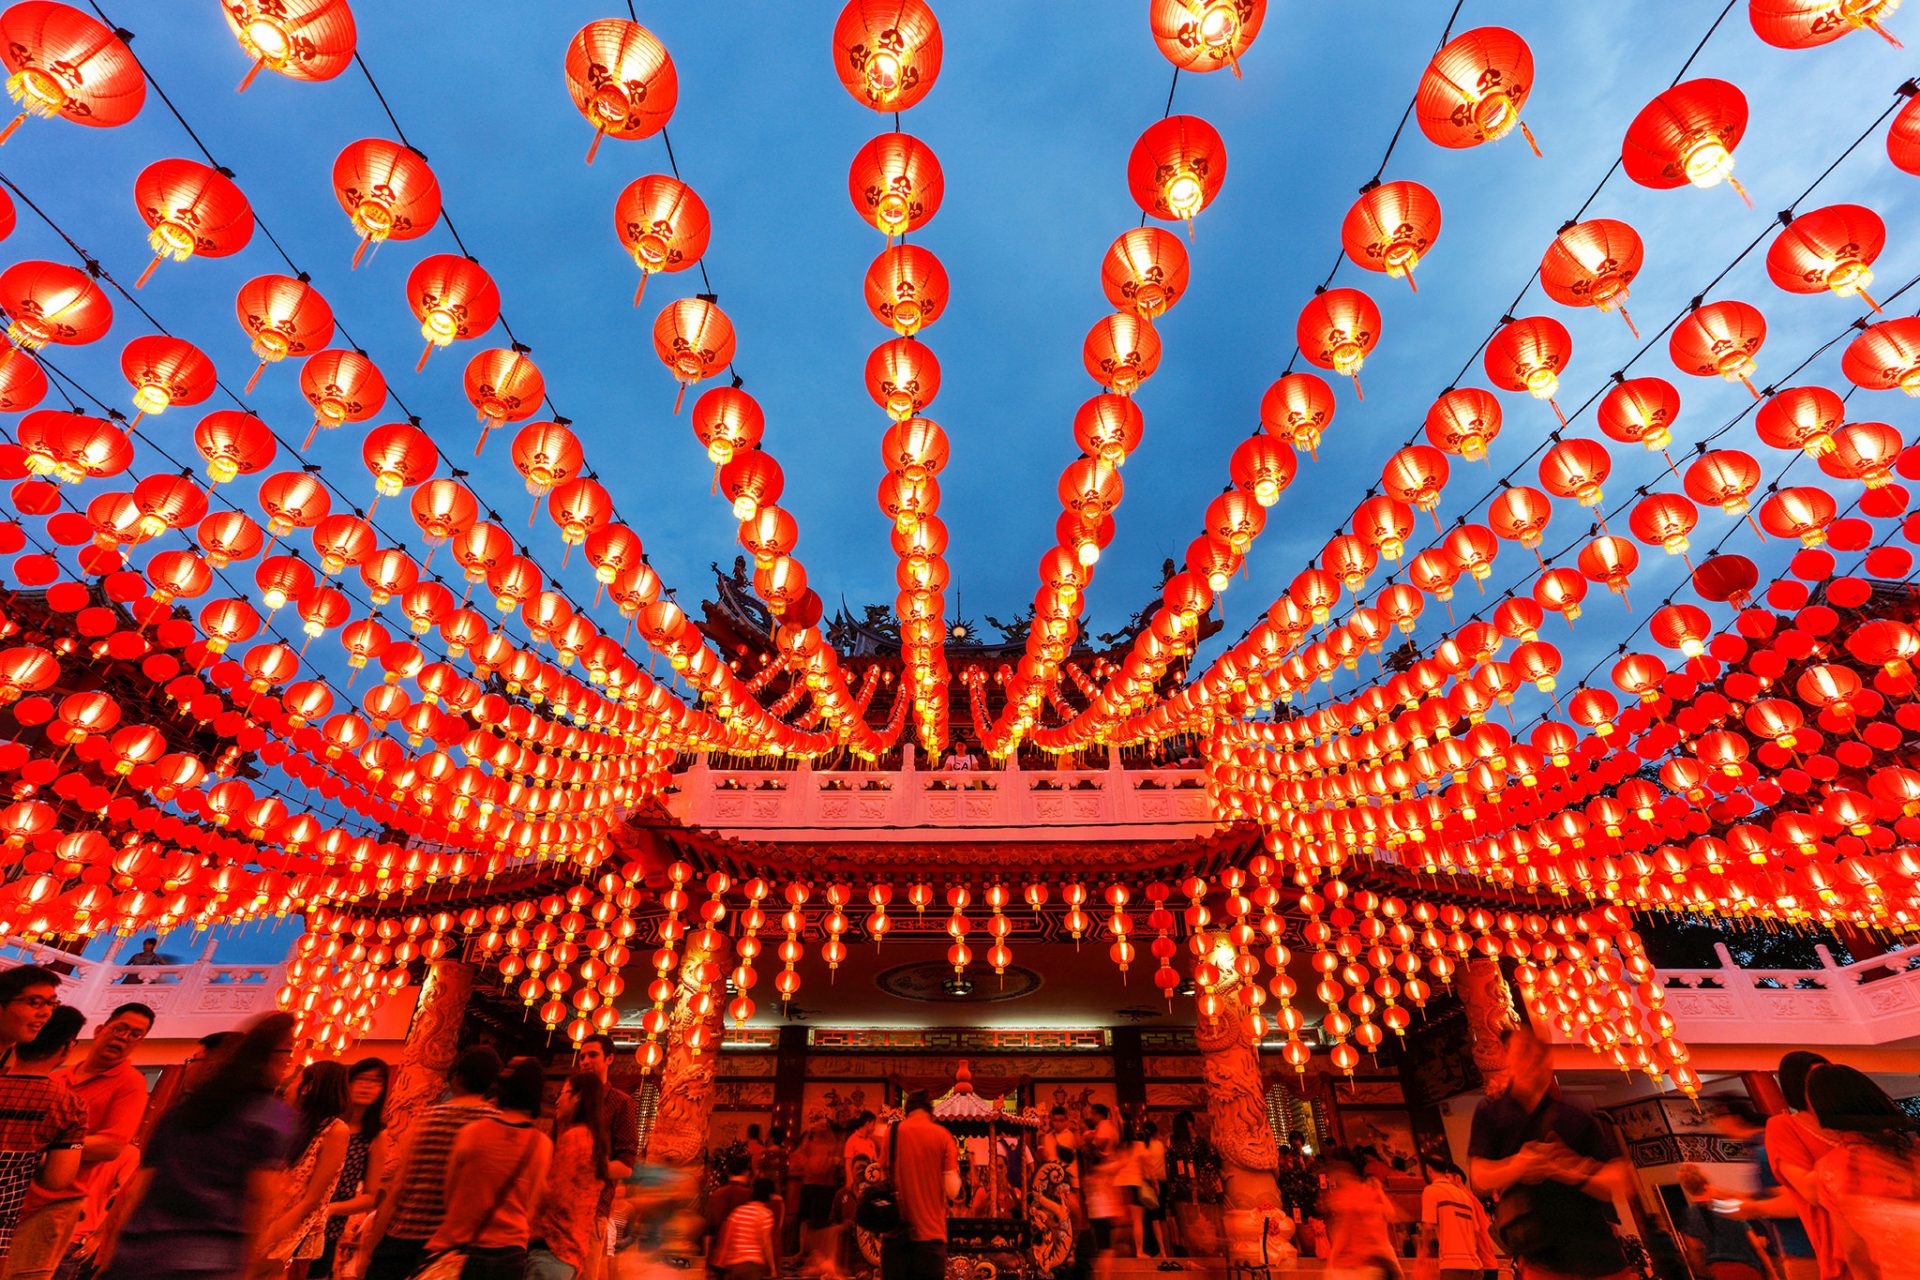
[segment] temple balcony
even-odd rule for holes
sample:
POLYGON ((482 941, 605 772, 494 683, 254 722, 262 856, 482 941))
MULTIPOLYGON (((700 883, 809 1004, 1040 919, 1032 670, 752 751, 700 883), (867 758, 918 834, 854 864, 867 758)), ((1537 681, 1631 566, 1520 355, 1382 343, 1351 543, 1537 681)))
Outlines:
POLYGON ((912 753, 898 770, 815 770, 806 761, 789 770, 720 769, 701 759, 677 776, 667 806, 677 822, 739 839, 799 841, 818 839, 883 843, 952 840, 1026 842, 1084 839, 1173 842, 1209 836, 1223 829, 1214 819, 1202 769, 1194 768, 1124 769, 1115 760, 1103 769, 1037 770, 986 768, 973 771, 916 768, 912 753))

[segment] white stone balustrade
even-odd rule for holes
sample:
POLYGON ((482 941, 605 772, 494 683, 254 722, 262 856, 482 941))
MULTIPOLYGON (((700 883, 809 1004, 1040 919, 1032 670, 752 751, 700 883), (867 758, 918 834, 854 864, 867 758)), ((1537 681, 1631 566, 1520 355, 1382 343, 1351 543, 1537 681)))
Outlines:
POLYGON ((236 1029, 257 1015, 273 1011, 285 976, 283 964, 223 964, 212 961, 216 944, 210 940, 199 958, 191 963, 133 967, 115 962, 116 947, 103 959, 85 959, 64 951, 10 938, 0 945, 0 968, 34 963, 63 971, 61 1000, 80 1009, 87 1016, 86 1036, 117 1007, 128 1002, 140 1002, 155 1010, 156 1023, 150 1037, 157 1040, 195 1040, 215 1032, 236 1029))
POLYGON ((684 824, 744 839, 854 838, 871 842, 954 840, 1054 841, 1070 839, 1175 840, 1205 836, 1217 830, 1201 769, 1125 769, 1112 762, 1104 769, 1030 771, 1017 769, 931 770, 916 768, 910 750, 903 769, 883 771, 815 770, 806 762, 790 770, 719 769, 702 759, 676 777, 668 802, 670 813, 684 824))

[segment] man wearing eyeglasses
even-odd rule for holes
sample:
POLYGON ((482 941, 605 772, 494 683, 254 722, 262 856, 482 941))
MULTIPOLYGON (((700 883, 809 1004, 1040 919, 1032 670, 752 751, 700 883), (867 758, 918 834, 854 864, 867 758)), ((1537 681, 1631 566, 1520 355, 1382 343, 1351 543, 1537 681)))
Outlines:
POLYGON ((84 1021, 75 1010, 64 1011, 58 1024, 50 1026, 59 1003, 59 978, 49 970, 28 966, 0 972, 0 1259, 11 1258, 14 1232, 24 1202, 37 1177, 49 1190, 66 1187, 75 1175, 86 1130, 83 1104, 51 1076, 84 1021))
POLYGON ((53 971, 39 966, 20 966, 0 972, 0 1072, 8 1069, 16 1046, 37 1036, 59 1003, 59 978, 53 971))

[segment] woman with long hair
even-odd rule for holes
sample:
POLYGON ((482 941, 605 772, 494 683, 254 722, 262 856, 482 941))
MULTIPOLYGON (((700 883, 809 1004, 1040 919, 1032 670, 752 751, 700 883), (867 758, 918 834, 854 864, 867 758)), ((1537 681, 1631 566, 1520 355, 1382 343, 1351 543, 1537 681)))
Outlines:
POLYGON ((1815 1065, 1806 1079, 1806 1099, 1820 1127, 1836 1144, 1816 1161, 1811 1172, 1812 1203, 1826 1211, 1829 1230, 1821 1259, 1823 1275, 1852 1280, 1899 1280, 1912 1275, 1916 1254, 1920 1252, 1920 1138, 1913 1121, 1871 1078, 1849 1065, 1815 1065))
MULTIPOLYGON (((527 1264, 530 1222, 552 1153, 552 1141, 534 1123, 541 1109, 545 1078, 542 1066, 529 1057, 511 1063, 494 1088, 497 1113, 468 1123, 457 1135, 447 1167, 446 1211, 440 1226, 426 1246, 430 1255, 457 1249, 465 1253, 462 1280, 521 1280, 527 1264)), ((597 1208, 598 1189, 586 1207, 597 1208)))
POLYGON ((309 1278, 332 1277, 343 1239, 350 1228, 359 1229, 361 1218, 378 1204, 382 1177, 389 1162, 384 1107, 390 1082, 390 1070, 385 1060, 373 1056, 354 1063, 347 1071, 348 1106, 343 1118, 349 1131, 345 1157, 327 1206, 323 1253, 308 1269, 309 1278))
POLYGON ((571 1280, 586 1264, 593 1247, 594 1208, 609 1177, 609 1146, 604 1115, 606 1086, 593 1071, 577 1071, 570 1076, 557 1099, 553 1156, 532 1224, 526 1280, 571 1280))
POLYGON ((319 1258, 324 1248, 328 1201, 344 1164, 350 1136, 344 1118, 349 1108, 348 1069, 338 1062, 322 1061, 307 1066, 296 1094, 297 1118, 292 1166, 278 1198, 278 1207, 266 1231, 265 1255, 255 1274, 259 1280, 290 1273, 296 1266, 319 1258))
POLYGON ((140 1168, 124 1196, 126 1204, 95 1255, 105 1280, 202 1280, 209 1275, 244 1276, 253 1272, 264 1247, 263 1227, 271 1213, 295 1125, 293 1113, 274 1095, 291 1073, 295 1052, 293 1015, 277 1011, 255 1021, 201 1083, 161 1116, 141 1151, 140 1168))

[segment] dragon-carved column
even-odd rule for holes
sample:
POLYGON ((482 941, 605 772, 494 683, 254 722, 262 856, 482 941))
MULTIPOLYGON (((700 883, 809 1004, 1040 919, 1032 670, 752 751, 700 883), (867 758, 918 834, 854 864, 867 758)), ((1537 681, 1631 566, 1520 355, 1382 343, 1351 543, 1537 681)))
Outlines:
POLYGON ((700 1163, 704 1156, 714 1099, 715 1073, 723 1026, 724 985, 715 975, 724 974, 728 960, 727 952, 705 953, 690 949, 682 961, 679 973, 680 990, 669 1030, 656 1108, 644 1158, 651 1163, 684 1166, 700 1163), (705 1027, 705 1046, 696 1050, 688 1033, 697 1027, 705 1027), (703 1015, 698 1008, 701 996, 707 996, 710 1007, 703 1015), (700 981, 703 969, 712 980, 704 984, 700 981))
POLYGON ((1195 1037, 1202 1056, 1212 1144, 1219 1158, 1224 1189, 1223 1231, 1229 1259, 1261 1265, 1295 1256, 1290 1240, 1293 1222, 1282 1210, 1277 1177, 1278 1149, 1269 1114, 1258 1052, 1237 999, 1220 998, 1216 1012, 1199 1011, 1195 1037))
POLYGON ((395 1136, 388 1149, 398 1153, 402 1138, 418 1114, 444 1092, 447 1074, 458 1052, 460 1029, 477 974, 476 966, 457 960, 444 958, 429 962, 401 1055, 391 1083, 385 1108, 387 1130, 395 1136))
POLYGON ((1490 1096, 1504 1093, 1508 1078, 1501 1036, 1504 1031, 1521 1024, 1511 989, 1500 969, 1497 958, 1477 956, 1470 960, 1455 983, 1466 1013, 1473 1059, 1483 1078, 1485 1091, 1490 1096))

